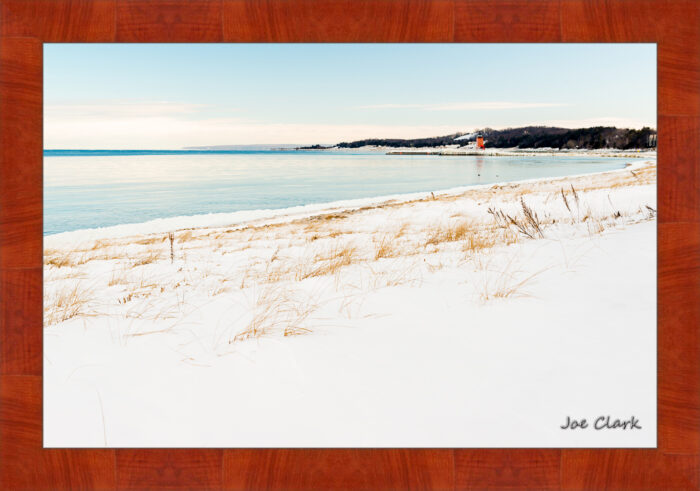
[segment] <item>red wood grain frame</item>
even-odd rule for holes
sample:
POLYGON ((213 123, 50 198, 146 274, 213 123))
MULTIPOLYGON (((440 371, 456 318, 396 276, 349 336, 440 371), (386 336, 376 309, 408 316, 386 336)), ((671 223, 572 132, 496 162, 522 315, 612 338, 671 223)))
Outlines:
POLYGON ((581 489, 699 489, 700 481, 700 1, 691 0, 225 0, 0 0, 0 489, 19 490, 104 489, 229 489, 234 490, 387 489, 581 489), (658 126, 659 130, 658 221, 658 449, 330 449, 326 450, 148 449, 42 449, 42 44, 47 42, 658 42, 658 126))

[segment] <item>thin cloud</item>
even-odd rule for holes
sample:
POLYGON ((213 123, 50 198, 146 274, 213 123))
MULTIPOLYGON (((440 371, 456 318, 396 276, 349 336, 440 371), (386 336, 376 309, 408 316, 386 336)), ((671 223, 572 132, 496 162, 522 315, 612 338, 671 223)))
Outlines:
POLYGON ((156 117, 174 115, 184 115, 195 114, 212 106, 203 104, 181 103, 164 101, 124 102, 117 101, 113 102, 86 103, 74 104, 67 103, 61 104, 49 104, 45 106, 45 117, 63 117, 67 118, 76 117, 103 117, 120 118, 143 117, 156 117))
POLYGON ((555 107, 563 107, 570 104, 539 102, 518 102, 496 101, 486 101, 484 102, 462 102, 431 104, 381 104, 357 106, 361 109, 416 109, 428 111, 453 111, 476 110, 500 110, 525 109, 555 107))
POLYGON ((171 116, 112 118, 45 118, 45 148, 84 148, 135 149, 146 148, 172 149, 195 146, 249 144, 294 143, 298 144, 331 143, 376 137, 387 138, 415 138, 451 134, 462 130, 464 125, 387 125, 276 123, 230 118, 189 119, 171 116))
MULTIPOLYGON (((50 148, 179 148, 189 146, 248 144, 265 144, 287 142, 302 144, 332 143, 370 138, 416 138, 466 132, 489 126, 495 128, 506 126, 502 122, 474 116, 452 124, 411 124, 409 120, 400 124, 364 124, 280 122, 255 120, 237 112, 236 117, 227 114, 229 110, 205 105, 168 102, 123 102, 104 101, 94 104, 54 104, 45 106, 45 147, 50 148)), ((655 126, 655 122, 613 117, 601 117, 573 120, 544 120, 527 118, 525 110, 517 119, 511 113, 507 126, 543 125, 569 127, 607 126, 628 127, 655 126)), ((442 110, 486 108, 497 109, 531 107, 532 103, 541 105, 546 103, 473 102, 460 104, 410 105, 428 110, 442 110)), ((390 103, 389 108, 406 107, 390 103)))

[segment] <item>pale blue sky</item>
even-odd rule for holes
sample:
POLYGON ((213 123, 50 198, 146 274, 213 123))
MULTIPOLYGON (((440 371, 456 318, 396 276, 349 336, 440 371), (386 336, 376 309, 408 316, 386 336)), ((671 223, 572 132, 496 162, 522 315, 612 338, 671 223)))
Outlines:
POLYGON ((331 143, 369 137, 407 137, 432 136, 488 126, 496 128, 534 124, 574 127, 598 125, 656 126, 656 45, 649 44, 45 44, 45 148, 177 148, 196 145, 283 143, 331 143))

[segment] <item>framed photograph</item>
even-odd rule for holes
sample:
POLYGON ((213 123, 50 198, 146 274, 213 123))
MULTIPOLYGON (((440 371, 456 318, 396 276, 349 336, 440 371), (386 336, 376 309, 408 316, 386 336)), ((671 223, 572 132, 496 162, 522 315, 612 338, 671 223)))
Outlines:
POLYGON ((656 447, 656 46, 652 44, 477 44, 469 43, 303 44, 44 44, 44 268, 44 447, 656 447), (422 60, 418 76, 412 60, 422 60))
POLYGON ((497 2, 392 0, 371 2, 255 1, 5 1, 0 12, 0 349, 0 484, 15 489, 698 489, 700 460, 700 277, 700 6, 690 2, 497 2))

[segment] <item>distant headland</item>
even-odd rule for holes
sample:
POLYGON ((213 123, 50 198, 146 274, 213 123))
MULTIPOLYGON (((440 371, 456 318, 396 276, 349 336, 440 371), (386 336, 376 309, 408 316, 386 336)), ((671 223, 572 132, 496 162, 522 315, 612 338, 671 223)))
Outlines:
POLYGON ((449 147, 457 149, 462 148, 468 149, 476 146, 476 140, 479 135, 483 136, 486 147, 494 148, 506 148, 535 149, 539 148, 592 150, 599 149, 656 149, 657 131, 651 128, 632 129, 601 126, 575 129, 556 127, 534 126, 497 130, 486 128, 469 133, 458 133, 442 136, 411 139, 398 139, 374 138, 340 143, 333 145, 313 145, 296 147, 300 150, 354 149, 369 146, 399 148, 428 148, 449 147))

